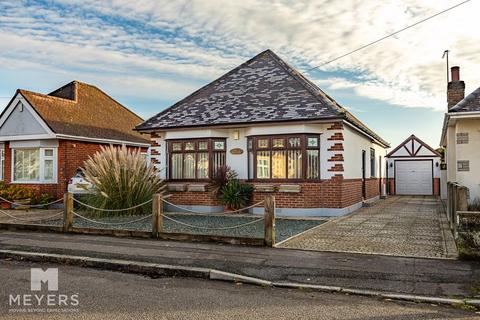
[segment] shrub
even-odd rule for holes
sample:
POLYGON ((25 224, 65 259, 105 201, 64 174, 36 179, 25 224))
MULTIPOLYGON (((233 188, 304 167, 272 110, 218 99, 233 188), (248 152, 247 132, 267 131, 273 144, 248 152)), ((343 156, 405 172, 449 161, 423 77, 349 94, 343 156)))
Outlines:
POLYGON ((46 204, 51 202, 55 200, 55 199, 51 194, 47 193, 42 193, 40 194, 35 194, 33 198, 32 199, 31 204, 46 204))
POLYGON ((238 175, 237 173, 228 166, 220 166, 216 171, 212 179, 210 186, 210 188, 215 194, 218 198, 220 197, 222 193, 222 189, 230 182, 236 179, 238 175))
MULTIPOLYGON (((100 151, 95 154, 86 161, 84 170, 85 179, 94 185, 94 193, 85 199, 89 204, 95 207, 105 209, 122 209, 132 207, 152 199, 153 194, 163 191, 162 181, 157 174, 156 170, 153 165, 148 162, 139 150, 131 151, 126 146, 118 147, 110 146, 108 147, 102 147, 100 151)), ((97 211, 96 214, 104 216, 126 215, 139 214, 150 211, 151 203, 142 207, 130 211, 110 212, 97 211)))
POLYGON ((220 200, 222 204, 229 208, 234 210, 239 209, 246 207, 249 203, 253 193, 253 188, 251 185, 242 183, 239 180, 235 179, 226 184, 221 190, 220 200))
POLYGON ((480 211, 480 198, 477 197, 470 202, 469 201, 468 207, 468 211, 480 211))
POLYGON ((35 192, 33 190, 17 185, 10 185, 8 186, 2 185, 3 189, 0 189, 0 196, 5 199, 9 201, 23 200, 30 199, 32 200, 35 196, 35 192))

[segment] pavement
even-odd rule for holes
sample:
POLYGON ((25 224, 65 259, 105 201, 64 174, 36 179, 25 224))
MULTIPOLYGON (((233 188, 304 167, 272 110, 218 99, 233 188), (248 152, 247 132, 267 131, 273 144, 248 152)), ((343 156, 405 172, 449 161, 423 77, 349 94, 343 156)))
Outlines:
MULTIPOLYGON (((18 319, 247 319, 331 319, 360 320, 397 319, 401 320, 422 319, 478 319, 480 314, 471 311, 431 304, 420 304, 337 294, 287 289, 267 288, 223 282, 216 282, 197 279, 164 277, 160 278, 152 278, 131 274, 44 263, 39 264, 11 261, 0 261, 0 318, 9 320, 18 319), (10 306, 8 300, 9 295, 30 294, 30 267, 43 268, 52 267, 58 268, 59 279, 58 286, 58 294, 70 295, 77 294, 78 305, 56 306, 45 307, 45 300, 38 306, 34 304, 35 313, 25 313, 22 307, 14 304, 10 306)), ((55 301, 55 293, 44 289, 37 295, 49 293, 55 301)))
POLYGON ((438 297, 477 297, 480 293, 480 263, 471 261, 462 261, 450 259, 435 259, 327 252, 307 251, 300 250, 213 244, 181 242, 85 235, 33 232, 10 231, 2 230, 0 234, 0 250, 16 250, 37 253, 50 253, 109 259, 117 259, 187 267, 208 268, 278 282, 293 282, 313 285, 336 286, 346 288, 438 297))
POLYGON ((455 258, 458 254, 453 235, 449 228, 443 204, 438 197, 428 196, 394 196, 381 200, 370 206, 364 207, 349 215, 335 219, 301 234, 280 244, 281 247, 308 250, 334 251, 421 257, 446 258, 455 258))

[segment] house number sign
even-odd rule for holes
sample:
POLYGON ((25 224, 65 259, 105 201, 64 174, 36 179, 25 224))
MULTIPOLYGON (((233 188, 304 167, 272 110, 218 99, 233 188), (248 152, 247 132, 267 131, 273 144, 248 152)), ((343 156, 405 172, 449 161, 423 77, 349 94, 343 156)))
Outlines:
POLYGON ((233 155, 239 155, 243 154, 243 150, 240 148, 234 148, 230 150, 230 153, 233 155))

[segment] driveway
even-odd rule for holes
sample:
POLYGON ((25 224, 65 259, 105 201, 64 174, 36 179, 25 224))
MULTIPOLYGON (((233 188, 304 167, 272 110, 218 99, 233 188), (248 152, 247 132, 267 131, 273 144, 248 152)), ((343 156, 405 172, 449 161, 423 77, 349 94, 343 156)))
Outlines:
POLYGON ((278 247, 325 251, 333 251, 406 256, 444 258, 455 258, 457 254, 456 246, 447 222, 443 204, 438 198, 427 196, 393 196, 384 200, 380 200, 371 206, 362 208, 347 216, 334 219, 326 223, 279 244, 278 247))

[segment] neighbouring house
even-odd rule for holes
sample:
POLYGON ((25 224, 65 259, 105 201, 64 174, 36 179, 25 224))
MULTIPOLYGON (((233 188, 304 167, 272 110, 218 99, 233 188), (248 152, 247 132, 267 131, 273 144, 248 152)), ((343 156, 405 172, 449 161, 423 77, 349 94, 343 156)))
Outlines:
POLYGON ((448 100, 448 112, 445 114, 441 140, 441 144, 446 150, 445 155, 445 159, 447 167, 447 182, 456 182, 469 188, 470 201, 480 197, 480 90, 480 86, 465 98, 465 82, 460 80, 460 75, 459 66, 451 67, 451 80, 448 84, 447 92, 448 100))
MULTIPOLYGON (((276 201, 277 213, 281 215, 318 216, 332 216, 346 214, 362 206, 363 202, 378 199, 385 182, 385 159, 387 143, 344 108, 296 70, 268 49, 136 127, 139 132, 150 134, 152 142, 151 157, 162 176, 167 179, 172 203, 194 210, 208 212, 223 211, 222 207, 212 191, 207 188, 209 180, 220 166, 228 165, 238 173, 239 178, 255 186, 253 202, 262 201, 267 194, 274 194, 276 201)), ((255 208, 254 213, 260 213, 262 208, 255 208)))
POLYGON ((387 173, 388 183, 388 193, 392 195, 440 195, 440 183, 441 173, 440 169, 441 159, 441 155, 435 150, 414 135, 413 134, 390 152, 386 155, 388 169, 387 173))
POLYGON ((100 150, 100 146, 112 144, 140 148, 146 153, 150 143, 140 134, 132 129, 144 120, 96 87, 82 82, 74 81, 48 94, 42 94, 18 89, 0 116, 0 149, 1 155, 0 168, 0 178, 9 184, 18 184, 31 188, 40 193, 49 193, 56 197, 61 197, 66 190, 68 181, 89 156, 100 150))

